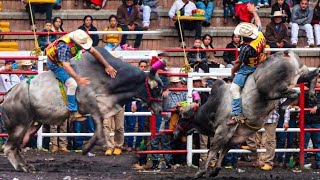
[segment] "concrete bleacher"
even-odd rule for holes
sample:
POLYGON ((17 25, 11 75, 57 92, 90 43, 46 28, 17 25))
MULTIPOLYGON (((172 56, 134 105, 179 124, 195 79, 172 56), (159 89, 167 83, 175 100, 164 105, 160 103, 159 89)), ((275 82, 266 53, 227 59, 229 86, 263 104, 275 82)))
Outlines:
MULTIPOLYGON (((99 30, 103 30, 108 24, 107 19, 112 14, 116 14, 116 8, 122 4, 121 0, 108 0, 106 6, 101 10, 84 9, 81 0, 78 6, 74 6, 74 0, 63 0, 62 9, 53 11, 53 17, 59 16, 63 19, 65 31, 71 31, 83 24, 83 17, 88 14, 92 15, 94 19, 94 24, 99 30)), ((175 0, 162 0, 160 1, 161 10, 160 8, 159 18, 156 14, 152 13, 150 30, 156 30, 161 31, 161 34, 154 35, 148 34, 143 36, 143 38, 140 50, 157 50, 169 48, 177 48, 179 44, 178 41, 178 35, 174 27, 174 22, 168 18, 168 11, 175 0)), ((216 7, 211 20, 211 26, 207 28, 203 28, 202 35, 209 34, 213 36, 213 43, 216 48, 224 48, 231 40, 231 36, 236 23, 229 19, 228 24, 223 24, 223 16, 222 1, 214 1, 216 7)), ((11 25, 11 31, 29 31, 30 28, 27 14, 25 11, 25 5, 19 1, 3 0, 3 12, 0 12, 1 21, 8 21, 11 25)), ((19 42, 19 50, 31 50, 34 45, 33 36, 29 35, 30 36, 5 36, 3 40, 10 41, 19 42)), ((299 53, 302 59, 307 61, 308 66, 318 66, 320 63, 319 52, 313 52, 311 53, 299 53)), ((170 53, 168 57, 170 62, 170 66, 180 67, 184 64, 183 55, 182 53, 170 53)), ((258 11, 264 28, 270 21, 270 8, 263 8, 258 11)), ((45 15, 39 15, 37 12, 36 16, 37 20, 37 27, 38 31, 41 31, 44 25, 45 15)), ((194 39, 194 32, 186 31, 186 38, 185 39, 188 47, 192 46, 194 39)), ((299 47, 303 47, 307 45, 303 32, 301 37, 299 39, 299 47)), ((128 43, 133 45, 134 35, 129 35, 128 43)), ((217 56, 222 62, 222 52, 218 52, 217 56)), ((100 42, 99 46, 103 46, 103 42, 100 42)))

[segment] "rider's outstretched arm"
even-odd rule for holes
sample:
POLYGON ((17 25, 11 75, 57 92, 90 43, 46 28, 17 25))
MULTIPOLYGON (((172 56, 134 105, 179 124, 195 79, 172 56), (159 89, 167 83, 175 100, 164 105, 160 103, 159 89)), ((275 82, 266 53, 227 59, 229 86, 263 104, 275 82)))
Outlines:
POLYGON ((115 77, 117 73, 117 72, 104 58, 94 47, 91 47, 89 51, 94 57, 96 59, 105 66, 105 70, 107 74, 111 76, 111 78, 115 78, 115 77))
POLYGON ((249 13, 250 11, 253 15, 254 19, 254 24, 260 27, 262 27, 261 25, 261 21, 259 15, 258 15, 256 7, 252 4, 250 3, 249 2, 247 6, 248 6, 249 13))

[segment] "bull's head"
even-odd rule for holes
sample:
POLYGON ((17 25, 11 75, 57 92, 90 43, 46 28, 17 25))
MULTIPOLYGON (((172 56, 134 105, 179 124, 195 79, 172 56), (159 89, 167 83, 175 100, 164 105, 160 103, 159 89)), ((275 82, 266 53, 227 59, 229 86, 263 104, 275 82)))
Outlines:
POLYGON ((164 60, 160 60, 154 64, 149 70, 149 72, 146 77, 145 82, 146 95, 148 95, 144 97, 140 97, 145 100, 146 105, 150 108, 150 111, 157 115, 159 115, 162 111, 162 104, 163 98, 162 94, 164 87, 164 85, 157 72, 157 70, 165 65, 166 61, 164 60))
POLYGON ((174 135, 174 139, 176 139, 181 136, 184 136, 192 134, 197 129, 193 126, 192 121, 194 117, 195 117, 197 108, 198 108, 198 104, 194 103, 191 104, 183 109, 180 109, 180 114, 179 119, 176 125, 175 129, 173 133, 174 135))

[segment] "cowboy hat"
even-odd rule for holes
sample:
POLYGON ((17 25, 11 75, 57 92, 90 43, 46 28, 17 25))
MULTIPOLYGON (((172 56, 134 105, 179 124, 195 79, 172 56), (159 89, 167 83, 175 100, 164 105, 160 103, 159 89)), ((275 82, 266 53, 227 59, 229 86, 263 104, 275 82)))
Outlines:
POLYGON ((169 81, 172 83, 182 82, 181 81, 179 77, 178 77, 170 77, 169 81))
POLYGON ((22 60, 20 64, 22 66, 29 66, 34 64, 29 60, 22 60))
POLYGON ((194 78, 193 76, 193 81, 198 81, 203 79, 199 76, 195 76, 194 78))
POLYGON ((87 50, 91 48, 92 46, 93 41, 92 40, 88 34, 84 31, 80 29, 77 30, 72 32, 67 35, 73 40, 73 41, 84 49, 87 50))
POLYGON ((239 35, 245 37, 253 39, 256 39, 258 36, 259 31, 257 27, 255 27, 257 26, 251 23, 243 22, 239 24, 238 24, 235 29, 234 32, 235 35, 239 35))
POLYGON ((286 14, 284 14, 280 11, 274 11, 274 14, 269 16, 273 17, 286 17, 286 14))

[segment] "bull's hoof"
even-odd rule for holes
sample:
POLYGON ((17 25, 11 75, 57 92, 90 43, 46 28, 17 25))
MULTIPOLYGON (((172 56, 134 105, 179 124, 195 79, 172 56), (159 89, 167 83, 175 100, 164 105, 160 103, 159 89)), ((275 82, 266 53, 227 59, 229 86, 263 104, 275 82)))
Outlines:
POLYGON ((197 179, 203 177, 203 176, 206 172, 207 171, 197 170, 199 171, 195 174, 194 179, 197 179))
POLYGON ((217 167, 213 168, 210 174, 210 177, 216 177, 219 173, 221 169, 221 167, 217 167))
POLYGON ((35 172, 36 170, 36 169, 33 165, 29 164, 20 164, 16 169, 16 171, 20 171, 28 173, 29 172, 35 172))

